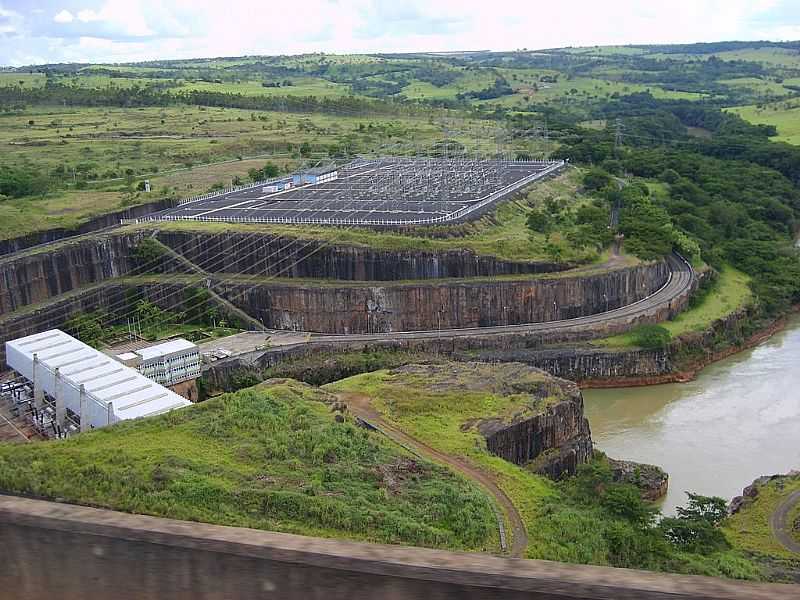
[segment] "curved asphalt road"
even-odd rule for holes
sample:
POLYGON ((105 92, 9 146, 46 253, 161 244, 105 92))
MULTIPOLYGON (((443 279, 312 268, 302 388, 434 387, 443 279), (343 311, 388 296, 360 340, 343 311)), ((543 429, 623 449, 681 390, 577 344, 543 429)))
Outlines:
POLYGON ((787 549, 792 552, 800 554, 800 543, 790 534, 792 524, 788 523, 788 514, 793 509, 796 504, 800 503, 800 490, 794 492, 781 502, 772 514, 770 518, 770 523, 773 534, 778 541, 787 549))
POLYGON ((629 319, 663 306, 669 306, 691 286, 694 276, 693 270, 687 262, 674 254, 667 259, 671 272, 667 282, 662 288, 640 301, 609 311, 571 319, 515 325, 417 331, 364 334, 313 334, 310 342, 365 342, 392 339, 425 339, 469 337, 479 335, 546 332, 580 326, 600 324, 621 319, 629 319))

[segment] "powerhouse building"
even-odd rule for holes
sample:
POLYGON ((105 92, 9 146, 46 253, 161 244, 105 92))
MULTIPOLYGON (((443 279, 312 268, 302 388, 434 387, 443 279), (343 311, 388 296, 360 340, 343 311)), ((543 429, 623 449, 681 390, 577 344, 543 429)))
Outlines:
POLYGON ((156 345, 117 355, 117 360, 130 367, 137 369, 141 374, 162 385, 169 386, 199 377, 201 373, 201 356, 197 345, 182 338, 178 338, 156 345))
POLYGON ((25 405, 24 412, 37 420, 37 425, 51 424, 55 436, 62 436, 79 427, 81 431, 113 424, 119 421, 157 415, 190 405, 189 401, 145 376, 135 369, 120 363, 58 329, 54 329, 6 342, 7 365, 30 383, 18 389, 13 399, 18 406, 25 405))

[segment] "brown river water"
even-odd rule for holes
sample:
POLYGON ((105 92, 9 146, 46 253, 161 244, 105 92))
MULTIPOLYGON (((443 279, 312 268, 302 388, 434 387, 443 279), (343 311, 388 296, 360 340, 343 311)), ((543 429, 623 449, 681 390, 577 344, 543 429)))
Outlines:
POLYGON ((686 501, 685 490, 703 494, 721 496, 728 501, 759 475, 781 473, 800 468, 800 317, 794 317, 786 329, 758 347, 741 353, 707 367, 693 382, 634 388, 583 390, 586 409, 596 447, 612 457, 657 464, 670 474, 669 492, 661 502, 662 511, 669 514, 686 501))

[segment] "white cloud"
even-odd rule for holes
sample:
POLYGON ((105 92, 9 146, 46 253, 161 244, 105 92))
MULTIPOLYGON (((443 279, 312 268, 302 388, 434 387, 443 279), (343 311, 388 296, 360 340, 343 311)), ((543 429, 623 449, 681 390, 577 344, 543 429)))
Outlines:
POLYGON ((83 9, 78 12, 77 15, 78 20, 84 23, 105 20, 97 13, 91 9, 83 9))
POLYGON ((0 5, 0 36, 14 36, 18 35, 23 24, 23 19, 22 15, 12 10, 5 9, 0 5))
POLYGON ((74 19, 74 17, 70 11, 66 9, 62 10, 54 16, 53 21, 57 23, 71 23, 74 19))
MULTIPOLYGON (((532 49, 582 45, 675 43, 740 39, 783 39, 800 37, 800 24, 774 17, 797 0, 673 0, 669 3, 637 0, 561 0, 557 3, 534 3, 529 0, 401 0, 305 0, 295 3, 287 13, 285 4, 261 0, 156 0, 78 0, 80 10, 62 10, 52 19, 61 24, 71 24, 46 33, 36 41, 26 37, 27 48, 0 47, 0 56, 24 52, 31 54, 53 53, 49 60, 88 61, 100 62, 252 54, 291 54, 307 52, 370 52, 433 51, 476 49, 506 50, 525 47, 532 49), (85 38, 106 41, 86 43, 85 38)), ((0 19, 0 25, 8 27, 8 19, 0 19)))

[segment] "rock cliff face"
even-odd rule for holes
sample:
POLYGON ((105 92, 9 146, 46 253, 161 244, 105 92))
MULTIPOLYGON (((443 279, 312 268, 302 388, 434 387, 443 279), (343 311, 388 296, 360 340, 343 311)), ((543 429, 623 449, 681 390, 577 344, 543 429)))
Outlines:
POLYGON ((479 256, 468 250, 435 251, 415 250, 382 250, 359 246, 332 245, 322 241, 284 237, 275 235, 230 233, 221 235, 190 232, 159 232, 158 239, 197 264, 202 264, 208 272, 250 274, 291 278, 333 279, 347 281, 389 281, 545 273, 567 270, 573 265, 544 262, 508 261, 489 256, 479 256))
POLYGON ((134 265, 132 254, 138 242, 146 236, 143 232, 135 235, 106 235, 65 243, 48 251, 44 250, 16 258, 12 257, 0 262, 0 314, 5 314, 31 304, 35 304, 61 295, 76 289, 109 280, 129 273, 134 265))
POLYGON ((101 215, 88 220, 75 228, 55 228, 18 237, 4 240, 0 240, 0 256, 7 255, 38 245, 96 231, 119 224, 120 219, 130 219, 139 218, 174 206, 175 201, 171 199, 165 199, 150 203, 138 205, 101 215))
POLYGON ((556 398, 541 413, 514 419, 511 423, 505 423, 501 420, 492 420, 481 423, 478 428, 480 432, 486 439, 487 447, 490 452, 518 465, 525 465, 536 472, 555 479, 574 474, 578 466, 589 461, 593 453, 591 434, 588 421, 584 416, 583 397, 575 384, 552 377, 549 384, 537 394, 544 398, 556 398))
POLYGON ((219 285, 219 292, 270 328, 345 334, 424 330, 507 325, 567 319, 598 313, 632 303, 652 293, 662 286, 668 277, 668 267, 662 262, 586 276, 562 276, 515 281, 508 280, 395 284, 382 286, 325 284, 303 285, 278 283, 253 286, 219 285))
POLYGON ((612 472, 614 481, 634 485, 639 488, 641 495, 645 500, 654 501, 664 496, 668 490, 669 475, 658 466, 644 463, 608 458, 608 462, 612 472))
MULTIPOLYGON (((317 241, 256 234, 245 235, 232 233, 213 235, 167 232, 159 235, 165 243, 211 273, 217 272, 280 277, 285 279, 298 277, 350 281, 385 281, 439 279, 462 277, 544 273, 567 269, 569 265, 506 261, 465 251, 432 252, 426 251, 379 251, 363 247, 333 246, 317 241)), ((155 232, 144 230, 128 233, 115 232, 61 242, 40 250, 0 259, 0 315, 55 297, 80 287, 98 283, 131 273, 136 265, 134 254, 137 245, 155 232)), ((167 265, 170 271, 185 271, 179 261, 171 260, 167 265)))

